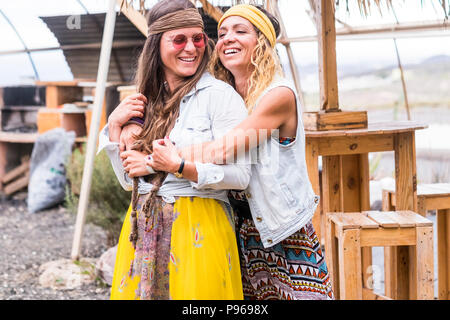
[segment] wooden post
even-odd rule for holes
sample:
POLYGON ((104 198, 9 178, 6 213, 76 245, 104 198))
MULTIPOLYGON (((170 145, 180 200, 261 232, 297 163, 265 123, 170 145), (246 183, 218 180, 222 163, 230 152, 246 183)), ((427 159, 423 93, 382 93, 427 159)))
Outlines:
MULTIPOLYGON (((359 166, 360 158, 360 154, 355 154, 353 155, 342 155, 341 165, 342 175, 341 179, 342 179, 341 187, 342 191, 342 211, 347 212, 355 212, 367 210, 371 208, 362 208, 361 203, 361 187, 362 187, 360 179, 361 174, 359 166)), ((369 182, 367 180, 365 183, 369 182)))
MULTIPOLYGON (((359 166, 359 176, 356 177, 359 178, 359 193, 360 211, 370 211, 370 179, 369 160, 368 153, 363 153, 361 154, 357 154, 357 158, 359 166)), ((363 287, 367 286, 371 274, 368 273, 369 267, 372 266, 372 247, 363 247, 361 255, 362 255, 362 269, 363 287)))
POLYGON ((438 298, 441 300, 450 300, 450 209, 444 209, 442 210, 437 210, 437 225, 438 247, 438 298))
MULTIPOLYGON (((320 196, 319 168, 318 167, 318 147, 317 142, 311 139, 307 139, 305 149, 305 156, 308 172, 308 176, 315 194, 320 196)), ((319 203, 313 217, 312 222, 314 227, 318 238, 321 243, 324 243, 322 238, 324 235, 325 230, 323 225, 324 221, 321 211, 320 205, 319 203)))
MULTIPOLYGON (((408 210, 417 211, 417 188, 415 155, 415 145, 414 132, 397 133, 394 138, 395 158, 396 204, 396 210, 408 210)), ((391 265, 388 269, 395 272, 392 277, 396 279, 396 284, 391 286, 393 291, 391 297, 395 299, 410 299, 410 294, 409 263, 410 257, 415 255, 415 247, 400 246, 392 249, 396 253, 391 253, 391 265)))
POLYGON ((416 227, 416 246, 412 246, 413 250, 410 251, 411 268, 410 277, 410 299, 429 300, 434 300, 434 261, 433 238, 433 226, 428 226, 426 227, 416 227))
POLYGON ((360 234, 360 229, 350 229, 348 230, 341 230, 339 249, 339 279, 346 279, 345 285, 340 287, 340 300, 362 300, 362 282, 361 257, 360 234))
POLYGON ((335 10, 333 1, 327 0, 320 0, 315 1, 317 17, 320 19, 317 23, 319 58, 319 80, 321 84, 320 89, 320 110, 326 112, 332 112, 339 111, 338 94, 338 83, 337 72, 336 49, 335 10))
POLYGON ((324 214, 331 212, 338 212, 343 211, 342 189, 341 178, 341 156, 338 155, 334 156, 322 156, 322 178, 323 200, 323 210, 324 214))
POLYGON ((339 299, 339 295, 340 291, 339 286, 339 273, 338 246, 336 236, 335 237, 336 232, 334 223, 328 219, 328 215, 325 215, 326 225, 326 242, 327 246, 325 250, 325 259, 326 257, 328 271, 335 299, 339 299))
POLYGON ((417 211, 417 189, 416 166, 415 137, 415 132, 407 132, 405 133, 396 133, 394 140, 395 155, 396 197, 396 210, 408 210, 417 211))
POLYGON ((320 112, 304 112, 303 119, 305 130, 331 130, 367 128, 367 111, 351 111, 341 112, 338 99, 338 81, 337 72, 336 49, 335 10, 334 1, 330 0, 318 0, 314 2, 314 9, 317 21, 316 23, 318 36, 319 68, 320 98, 320 112))
POLYGON ((88 138, 87 147, 82 180, 80 196, 72 248, 71 257, 74 260, 79 260, 81 245, 81 240, 84 222, 89 200, 89 196, 96 148, 101 115, 107 77, 108 73, 110 56, 111 52, 116 18, 115 5, 115 0, 109 0, 108 9, 105 21, 98 71, 95 94, 92 119, 88 138))

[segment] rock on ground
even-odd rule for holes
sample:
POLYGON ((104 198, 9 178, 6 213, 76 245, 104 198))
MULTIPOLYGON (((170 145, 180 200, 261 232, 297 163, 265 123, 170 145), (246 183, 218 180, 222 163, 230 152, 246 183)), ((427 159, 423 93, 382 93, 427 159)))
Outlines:
POLYGON ((117 245, 105 251, 102 255, 98 260, 96 266, 98 276, 106 283, 110 286, 112 285, 113 274, 114 270, 114 266, 116 257, 117 249, 117 245))
POLYGON ((82 284, 88 285, 95 281, 96 276, 95 259, 81 258, 80 261, 74 261, 70 259, 61 259, 48 262, 40 266, 39 270, 40 274, 39 279, 39 284, 43 287, 47 287, 58 290, 63 289, 74 289, 79 288, 82 284))

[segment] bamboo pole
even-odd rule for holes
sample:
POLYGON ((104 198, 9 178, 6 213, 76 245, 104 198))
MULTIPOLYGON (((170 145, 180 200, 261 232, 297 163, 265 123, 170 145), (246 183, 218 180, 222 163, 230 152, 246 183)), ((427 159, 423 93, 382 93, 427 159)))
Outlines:
POLYGON ((400 72, 402 86, 404 98, 405 106, 408 120, 411 120, 411 116, 410 111, 407 94, 406 84, 405 81, 403 68, 402 66, 400 57, 396 40, 394 37, 394 44, 396 52, 397 59, 398 65, 400 72))
MULTIPOLYGON (((299 98, 301 110, 303 111, 305 107, 305 102, 301 86, 301 82, 300 77, 295 61, 293 52, 290 43, 283 43, 288 57, 290 68, 297 93, 299 98)), ((268 3, 268 10, 272 12, 279 21, 281 28, 281 38, 287 38, 287 34, 286 30, 279 8, 277 0, 268 3)))
MULTIPOLYGON (((345 28, 340 28, 335 31, 337 39, 351 38, 361 36, 361 39, 375 39, 369 35, 381 35, 385 34, 387 38, 392 38, 391 34, 396 34, 396 38, 402 37, 402 34, 413 31, 418 32, 426 32, 435 31, 442 32, 442 36, 448 36, 450 33, 449 31, 450 23, 446 21, 428 21, 424 22, 411 22, 395 24, 384 24, 368 26, 352 26, 351 29, 345 28)), ((281 39, 277 42, 283 43, 302 42, 314 41, 318 40, 318 36, 303 36, 301 37, 296 37, 281 39)), ((425 33, 422 35, 418 35, 421 37, 427 34, 425 33)))
POLYGON ((79 260, 80 256, 81 240, 89 198, 96 146, 104 97, 107 77, 109 68, 109 64, 113 39, 116 16, 115 8, 116 0, 109 0, 108 5, 108 10, 106 16, 103 34, 97 78, 94 102, 86 153, 86 157, 84 165, 76 223, 71 255, 72 260, 79 260))

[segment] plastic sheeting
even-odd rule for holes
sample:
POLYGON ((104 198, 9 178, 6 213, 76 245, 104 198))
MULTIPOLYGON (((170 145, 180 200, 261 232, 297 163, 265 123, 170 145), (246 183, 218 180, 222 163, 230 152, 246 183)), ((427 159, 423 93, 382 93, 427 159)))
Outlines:
MULTIPOLYGON (((0 9, 8 18, 18 31, 28 49, 59 47, 58 41, 38 16, 74 15, 89 13, 105 12, 107 4, 106 0, 19 0, 9 1, 1 0, 0 9)), ((443 20, 445 15, 439 1, 431 0, 409 0, 407 1, 393 1, 394 10, 386 10, 382 1, 382 15, 376 6, 372 6, 370 16, 366 17, 361 15, 355 1, 350 1, 351 5, 347 8, 343 0, 338 8, 336 15, 337 19, 352 26, 362 26, 403 22, 434 20, 443 20)), ((24 53, 17 53, 5 55, 1 52, 24 49, 23 44, 1 14, 0 17, 0 34, 2 38, 0 44, 0 86, 20 84, 31 84, 35 79, 34 72, 28 56, 24 53)), ((392 63, 394 56, 392 40, 388 39, 375 40, 338 41, 337 50, 338 64, 350 62, 356 58, 366 59, 369 64, 375 59, 381 59, 384 64, 392 63)), ((312 36, 316 34, 316 29, 307 11, 310 10, 308 0, 279 0, 280 11, 286 26, 288 37, 312 36)), ((71 80, 73 76, 61 50, 51 50, 30 53, 36 67, 40 80, 46 81, 61 80, 71 80)), ((425 39, 426 46, 421 46, 421 51, 426 48, 426 52, 419 53, 418 50, 411 50, 420 39, 402 39, 398 41, 399 48, 405 63, 432 55, 449 54, 442 45, 442 39, 436 37, 425 39)), ((310 68, 317 64, 317 44, 313 42, 292 43, 293 51, 302 76, 310 68)), ((277 45, 285 70, 290 74, 285 52, 282 45, 277 45)), ((230 5, 230 1, 224 0, 210 0, 213 4, 223 6, 230 5)), ((157 1, 153 0, 146 0, 146 6, 150 7, 157 1)), ((341 23, 337 22, 337 28, 342 27, 341 23)))

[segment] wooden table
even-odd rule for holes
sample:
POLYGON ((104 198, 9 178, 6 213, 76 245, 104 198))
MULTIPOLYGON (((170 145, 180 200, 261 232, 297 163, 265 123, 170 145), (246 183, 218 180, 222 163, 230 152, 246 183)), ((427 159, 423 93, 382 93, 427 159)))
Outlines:
MULTIPOLYGON (((417 186, 415 148, 415 130, 427 128, 426 124, 410 121, 396 121, 394 122, 376 122, 368 124, 368 128, 358 129, 323 131, 306 131, 306 159, 310 181, 316 194, 321 195, 321 202, 313 219, 313 224, 319 237, 325 245, 325 251, 328 244, 324 241, 325 221, 324 212, 360 212, 370 210, 369 165, 368 152, 376 152, 395 151, 396 209, 417 211, 417 186), (319 181, 318 156, 322 156, 322 177, 319 181)), ((391 263, 390 267, 395 270, 392 279, 385 279, 386 287, 386 295, 395 299, 402 299, 415 298, 414 281, 409 281, 408 276, 409 258, 415 256, 415 247, 397 247, 390 249, 385 247, 385 256, 391 263)), ((372 263, 371 248, 363 248, 362 254, 363 264, 363 280, 366 285, 370 275, 365 272, 372 263)))

